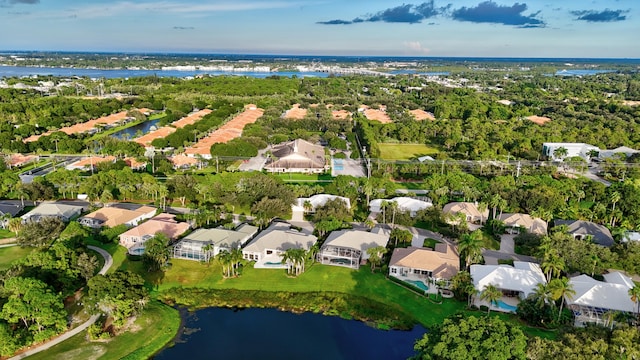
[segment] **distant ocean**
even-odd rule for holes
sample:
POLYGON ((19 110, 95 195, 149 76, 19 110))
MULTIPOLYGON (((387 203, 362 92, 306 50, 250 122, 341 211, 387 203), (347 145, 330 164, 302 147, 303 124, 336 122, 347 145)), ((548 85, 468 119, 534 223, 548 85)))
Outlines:
POLYGON ((428 62, 450 62, 513 63, 557 63, 588 64, 640 64, 640 59, 622 58, 529 58, 507 57, 426 57, 404 56, 340 56, 318 55, 273 55, 251 54, 183 53, 166 53, 92 52, 49 52, 27 51, 0 51, 0 55, 20 54, 24 55, 53 54, 62 55, 66 54, 73 55, 94 55, 98 56, 111 55, 121 55, 202 59, 235 61, 244 60, 272 62, 271 61, 319 62, 327 63, 336 62, 340 63, 377 62, 409 62, 413 61, 428 62))

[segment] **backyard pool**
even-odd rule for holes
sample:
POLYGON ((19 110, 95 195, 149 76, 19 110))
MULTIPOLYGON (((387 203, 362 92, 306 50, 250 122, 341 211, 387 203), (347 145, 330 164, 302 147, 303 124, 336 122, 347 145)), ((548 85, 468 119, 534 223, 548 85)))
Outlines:
POLYGON ((501 300, 498 300, 497 303, 496 302, 498 308, 509 311, 514 312, 516 311, 517 307, 506 303, 501 300))
POLYGON ((423 281, 411 280, 405 280, 405 282, 409 283, 425 291, 428 291, 429 289, 429 288, 423 281))

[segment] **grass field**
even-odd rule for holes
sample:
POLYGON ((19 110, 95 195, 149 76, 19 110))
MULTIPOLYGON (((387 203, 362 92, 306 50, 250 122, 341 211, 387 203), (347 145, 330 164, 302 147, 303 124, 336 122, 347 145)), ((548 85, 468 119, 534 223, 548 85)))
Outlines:
POLYGON ((16 236, 16 234, 6 229, 0 229, 0 239, 12 238, 16 236))
POLYGON ((387 160, 411 160, 421 156, 434 155, 440 152, 436 149, 422 144, 404 144, 382 143, 378 145, 380 152, 380 158, 387 160))
MULTIPOLYGON (((443 304, 436 304, 388 280, 380 273, 373 273, 365 266, 356 271, 346 268, 314 264, 297 278, 287 277, 285 270, 255 269, 251 266, 243 267, 241 277, 224 279, 220 265, 214 261, 208 265, 192 261, 173 259, 172 264, 161 279, 145 271, 141 273, 150 282, 156 284, 154 292, 159 292, 174 287, 198 287, 202 288, 299 292, 333 291, 363 296, 388 305, 410 314, 419 322, 426 327, 441 323, 445 318, 459 312, 473 313, 477 316, 483 313, 466 310, 466 303, 444 298, 443 304)), ((536 336, 553 337, 555 333, 531 328, 521 323, 514 315, 500 314, 494 314, 521 326, 526 333, 536 336)), ((134 264, 128 265, 126 261, 123 265, 133 271, 140 266, 134 264)))
POLYGON ((152 355, 164 347, 176 334, 180 325, 180 316, 178 311, 157 301, 151 301, 145 309, 142 315, 138 317, 133 325, 133 330, 122 334, 106 342, 90 342, 86 340, 86 331, 79 334, 47 350, 34 355, 28 358, 35 360, 61 359, 70 360, 76 359, 80 360, 99 359, 103 360, 118 359, 134 359, 139 360, 151 358, 152 355))
POLYGON ((334 181, 330 174, 312 174, 290 173, 284 174, 277 174, 276 176, 286 182, 329 182, 334 181))
POLYGON ((9 268, 10 264, 16 260, 24 257, 31 252, 34 248, 26 247, 25 248, 18 246, 13 246, 11 247, 0 248, 0 270, 3 270, 9 268))

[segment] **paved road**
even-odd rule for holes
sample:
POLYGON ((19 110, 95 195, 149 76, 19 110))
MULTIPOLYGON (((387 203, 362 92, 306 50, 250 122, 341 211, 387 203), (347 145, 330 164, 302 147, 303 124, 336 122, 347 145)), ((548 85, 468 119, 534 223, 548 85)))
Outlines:
POLYGON ((505 253, 511 254, 515 254, 515 246, 514 241, 515 235, 505 234, 501 235, 500 250, 498 251, 505 253))
MULTIPOLYGON (((100 315, 93 315, 86 322, 54 339, 39 345, 16 356, 8 359, 13 360, 23 359, 27 357, 48 349, 80 333, 96 322, 100 315)), ((88 246, 88 248, 97 252, 105 259, 105 264, 98 273, 104 275, 113 264, 113 258, 109 253, 102 249, 94 246, 88 246)))

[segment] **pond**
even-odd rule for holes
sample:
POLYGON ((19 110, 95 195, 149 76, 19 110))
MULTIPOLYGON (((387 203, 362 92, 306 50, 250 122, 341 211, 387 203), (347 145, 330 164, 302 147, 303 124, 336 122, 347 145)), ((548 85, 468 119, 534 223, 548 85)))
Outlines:
POLYGON ((373 328, 362 322, 310 313, 296 314, 270 309, 250 309, 236 310, 224 308, 207 308, 190 313, 185 311, 183 315, 184 331, 177 338, 174 345, 163 350, 153 357, 158 360, 177 359, 197 360, 202 359, 330 359, 334 360, 345 359, 405 359, 414 354, 413 343, 427 331, 424 327, 416 326, 412 331, 386 331, 373 328))
POLYGON ((125 129, 119 131, 111 134, 111 136, 122 140, 126 133, 128 135, 128 139, 132 139, 136 137, 136 132, 137 134, 139 130, 143 135, 151 131, 156 129, 156 125, 161 119, 154 120, 150 120, 125 129))

